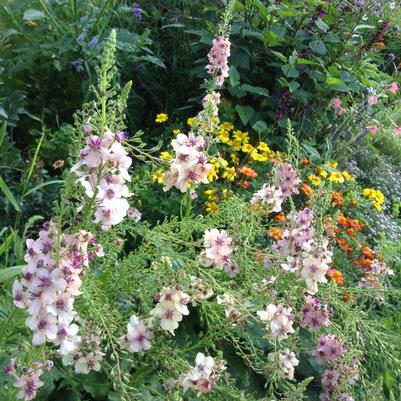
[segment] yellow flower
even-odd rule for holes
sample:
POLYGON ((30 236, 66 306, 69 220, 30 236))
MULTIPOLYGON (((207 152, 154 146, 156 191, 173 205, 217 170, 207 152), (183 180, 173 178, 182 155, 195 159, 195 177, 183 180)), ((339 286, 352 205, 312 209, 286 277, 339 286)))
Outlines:
POLYGON ((250 144, 244 144, 241 148, 242 152, 247 153, 251 153, 254 149, 254 147, 250 144))
POLYGON ((160 113, 158 114, 157 115, 155 121, 157 123, 162 123, 167 121, 168 119, 168 115, 164 113, 160 113))
POLYGON ((165 151, 164 151, 160 153, 160 158, 164 160, 169 160, 173 158, 173 157, 169 152, 165 151))
POLYGON ((318 176, 311 174, 313 175, 308 175, 308 179, 312 184, 312 185, 316 186, 320 186, 322 182, 320 178, 318 176))
POLYGON ((208 181, 211 182, 212 182, 218 179, 217 171, 218 167, 217 169, 213 163, 212 162, 212 167, 210 171, 208 172, 207 177, 208 181))
POLYGON ((235 151, 239 151, 241 148, 241 142, 236 140, 234 140, 229 142, 228 141, 228 145, 232 147, 235 151))
POLYGON ((152 178, 153 182, 157 182, 158 184, 162 184, 163 182, 164 176, 164 172, 162 171, 156 171, 152 176, 152 178))
POLYGON ((352 180, 353 178, 354 177, 350 175, 347 171, 343 171, 342 174, 346 181, 352 180))
POLYGON ((231 159, 231 160, 234 165, 238 165, 239 163, 239 157, 234 154, 232 154, 230 155, 231 159))
POLYGON ((256 150, 251 152, 251 157, 253 160, 262 162, 268 160, 268 157, 266 155, 258 153, 256 150))
POLYGON ((180 129, 174 129, 172 133, 174 134, 172 135, 176 135, 175 136, 181 133, 180 129))
POLYGON ((234 131, 233 135, 235 139, 236 140, 242 143, 248 143, 249 141, 249 136, 248 132, 243 132, 239 130, 235 131, 234 131))
POLYGON ((228 144, 226 143, 230 142, 229 131, 223 129, 219 131, 218 136, 222 143, 228 144))
POLYGON ((362 193, 365 196, 371 201, 373 202, 374 206, 378 211, 382 211, 381 205, 384 203, 385 199, 383 193, 379 190, 372 189, 368 188, 365 188, 362 193))
POLYGON ((328 176, 328 172, 324 169, 322 167, 318 167, 316 170, 316 172, 320 175, 325 178, 328 176))
POLYGON ((33 20, 29 20, 27 24, 28 24, 28 26, 32 27, 36 27, 37 25, 33 20))
POLYGON ((337 183, 344 183, 344 178, 340 172, 332 172, 329 177, 328 180, 337 183))
POLYGON ((331 163, 327 163, 326 165, 334 169, 336 169, 338 164, 337 162, 329 162, 331 163))
POLYGON ((269 152, 270 154, 270 149, 268 145, 264 142, 260 142, 257 147, 257 149, 263 152, 269 152))
POLYGON ((217 202, 219 198, 216 189, 211 189, 204 191, 204 192, 208 199, 208 201, 213 202, 217 202))
POLYGON ((196 117, 190 117, 192 118, 188 118, 187 121, 187 125, 192 126, 194 121, 196 117))
POLYGON ((227 179, 229 181, 234 181, 236 176, 235 168, 233 167, 229 167, 223 172, 222 177, 223 179, 227 179))
POLYGON ((227 131, 229 131, 233 130, 234 126, 232 123, 228 122, 223 122, 221 126, 221 128, 227 131))
POLYGON ((206 211, 210 213, 213 213, 217 211, 218 209, 219 208, 217 203, 215 202, 206 202, 206 211))

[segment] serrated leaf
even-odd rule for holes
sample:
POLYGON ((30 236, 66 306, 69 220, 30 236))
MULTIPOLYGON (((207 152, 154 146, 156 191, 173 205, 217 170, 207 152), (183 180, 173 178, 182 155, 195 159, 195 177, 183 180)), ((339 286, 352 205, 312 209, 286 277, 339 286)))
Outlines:
POLYGON ((324 55, 327 53, 327 48, 323 41, 319 40, 314 41, 310 42, 309 46, 311 49, 313 51, 319 54, 324 55))
POLYGON ((329 30, 329 26, 320 18, 318 18, 315 22, 316 26, 321 30, 324 32, 327 32, 329 30))
POLYGON ((313 147, 304 143, 300 146, 305 150, 307 154, 316 160, 319 160, 321 157, 319 152, 313 147))

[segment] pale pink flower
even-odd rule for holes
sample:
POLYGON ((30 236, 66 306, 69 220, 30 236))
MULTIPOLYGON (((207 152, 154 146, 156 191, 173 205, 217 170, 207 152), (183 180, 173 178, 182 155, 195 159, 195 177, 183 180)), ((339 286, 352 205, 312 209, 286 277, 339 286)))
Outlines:
POLYGON ((368 100, 368 104, 371 105, 376 105, 378 102, 378 100, 376 96, 373 95, 369 97, 368 100))
POLYGON ((398 91, 399 88, 397 83, 396 82, 392 82, 394 83, 391 83, 389 87, 389 91, 394 94, 398 91))
POLYGON ((368 127, 369 131, 372 135, 376 135, 379 129, 377 126, 370 126, 372 127, 368 127))

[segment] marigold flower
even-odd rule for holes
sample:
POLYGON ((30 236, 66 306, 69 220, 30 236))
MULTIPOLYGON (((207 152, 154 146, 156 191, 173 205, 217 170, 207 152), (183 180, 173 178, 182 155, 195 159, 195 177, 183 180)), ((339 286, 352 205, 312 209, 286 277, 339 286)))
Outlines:
POLYGON ((218 211, 219 207, 217 203, 215 202, 206 202, 206 211, 209 213, 214 213, 218 211))
POLYGON ((235 168, 233 167, 229 167, 223 172, 222 177, 223 179, 227 179, 229 181, 234 181, 236 176, 235 168))
POLYGON ((349 228, 346 230, 346 232, 349 236, 354 238, 355 236, 356 238, 356 232, 353 230, 355 229, 349 228))
POLYGON ((175 135, 176 136, 181 133, 180 129, 175 129, 172 131, 173 135, 175 135))
POLYGON ((274 218, 274 219, 276 222, 280 222, 284 221, 286 217, 284 211, 283 213, 282 211, 278 213, 274 218))
POLYGON ((167 121, 168 119, 168 115, 164 113, 158 113, 155 119, 156 124, 157 123, 162 123, 167 121))
POLYGON ((333 281, 334 281, 339 285, 344 285, 345 281, 344 277, 341 271, 340 271, 336 269, 330 269, 327 274, 329 278, 333 281))
POLYGON ((233 130, 234 126, 232 123, 228 122, 224 122, 221 124, 221 128, 227 131, 229 131, 233 130))
POLYGON ((281 228, 277 227, 273 227, 268 231, 268 235, 271 239, 272 238, 277 241, 282 239, 283 231, 285 231, 281 228))
POLYGON ((249 167, 244 166, 239 168, 238 167, 238 172, 248 177, 252 178, 256 178, 258 176, 257 172, 253 170, 253 169, 249 167))
POLYGON ((316 195, 315 191, 308 185, 306 183, 302 183, 300 187, 300 190, 305 196, 316 195))
POLYGON ((311 164, 311 162, 307 159, 303 159, 302 164, 305 166, 307 166, 311 164))
POLYGON ((321 176, 325 178, 328 176, 328 172, 323 168, 322 167, 318 167, 316 170, 317 173, 321 176))
POLYGON ((232 163, 232 164, 237 165, 239 164, 239 157, 234 154, 231 154, 230 156, 232 163))
POLYGON ((241 147, 241 151, 245 153, 251 153, 254 149, 254 147, 250 144, 245 144, 241 147))

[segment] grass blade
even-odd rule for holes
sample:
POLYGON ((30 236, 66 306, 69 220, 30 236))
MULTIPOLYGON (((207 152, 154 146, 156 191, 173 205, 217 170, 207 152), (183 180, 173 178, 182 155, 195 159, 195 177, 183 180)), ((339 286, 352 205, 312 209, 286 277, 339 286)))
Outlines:
POLYGON ((0 188, 10 203, 12 204, 16 211, 20 212, 20 208, 17 201, 14 196, 11 192, 4 180, 3 180, 1 176, 0 177, 0 188))
POLYGON ((54 181, 50 181, 44 182, 38 185, 26 192, 23 196, 23 198, 24 198, 29 195, 40 189, 49 185, 58 184, 64 183, 64 180, 52 180, 54 181))

